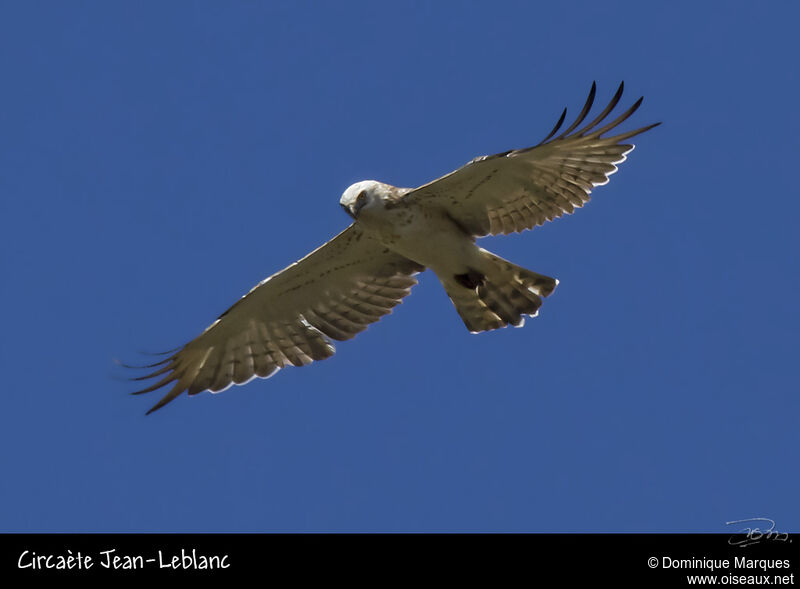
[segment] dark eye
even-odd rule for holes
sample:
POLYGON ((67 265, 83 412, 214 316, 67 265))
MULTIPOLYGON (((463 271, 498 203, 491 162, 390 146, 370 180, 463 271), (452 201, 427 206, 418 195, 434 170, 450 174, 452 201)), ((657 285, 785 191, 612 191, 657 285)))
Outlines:
POLYGON ((362 204, 365 199, 367 198, 366 191, 365 189, 364 191, 360 192, 356 200, 356 204, 362 204))

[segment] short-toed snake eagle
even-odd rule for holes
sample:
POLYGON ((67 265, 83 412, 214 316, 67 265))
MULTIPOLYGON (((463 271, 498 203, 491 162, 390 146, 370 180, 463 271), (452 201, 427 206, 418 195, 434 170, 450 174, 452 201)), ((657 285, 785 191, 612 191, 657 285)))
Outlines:
POLYGON ((574 123, 556 136, 565 119, 566 108, 552 132, 537 146, 476 158, 459 169, 418 188, 399 188, 375 181, 358 182, 346 189, 339 202, 354 221, 347 229, 305 257, 261 282, 210 325, 204 332, 157 364, 148 366, 157 370, 136 380, 159 377, 155 383, 135 394, 149 392, 173 384, 164 397, 147 413, 156 410, 183 393, 218 392, 256 377, 266 378, 287 365, 300 366, 334 355, 332 340, 348 340, 388 313, 410 293, 417 273, 429 268, 437 275, 469 331, 480 332, 523 323, 525 316, 536 316, 543 299, 554 291, 558 281, 515 265, 475 245, 476 237, 524 231, 585 205, 594 186, 605 184, 634 146, 624 141, 653 128, 656 124, 607 137, 602 137, 632 115, 641 104, 641 98, 615 119, 605 122, 622 95, 622 83, 607 107, 580 129, 592 106, 596 88, 593 83, 588 99, 574 123))

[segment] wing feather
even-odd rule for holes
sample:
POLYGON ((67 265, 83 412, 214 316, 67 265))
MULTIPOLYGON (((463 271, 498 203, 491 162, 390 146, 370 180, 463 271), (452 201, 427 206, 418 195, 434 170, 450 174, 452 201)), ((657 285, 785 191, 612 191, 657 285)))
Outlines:
POLYGON ((608 105, 593 119, 579 130, 575 131, 587 118, 594 102, 597 85, 593 83, 587 99, 577 118, 560 134, 556 136, 565 119, 566 109, 554 128, 542 142, 535 146, 477 158, 455 171, 408 193, 403 199, 406 205, 444 208, 450 217, 474 236, 520 232, 573 212, 588 202, 593 188, 605 184, 635 146, 622 142, 655 127, 658 123, 608 137, 602 137, 632 116, 641 105, 642 98, 610 122, 605 122, 622 97, 624 83, 620 85, 608 105))
POLYGON ((331 340, 348 340, 387 314, 406 296, 417 282, 414 275, 425 268, 401 256, 387 250, 354 224, 348 229, 304 258, 262 282, 225 312, 199 336, 152 367, 158 369, 134 380, 158 378, 157 382, 133 394, 148 393, 172 384, 168 392, 148 413, 155 411, 184 392, 194 395, 206 390, 219 393, 234 384, 243 384, 256 377, 267 378, 285 366, 301 366, 333 356, 335 349, 331 340))

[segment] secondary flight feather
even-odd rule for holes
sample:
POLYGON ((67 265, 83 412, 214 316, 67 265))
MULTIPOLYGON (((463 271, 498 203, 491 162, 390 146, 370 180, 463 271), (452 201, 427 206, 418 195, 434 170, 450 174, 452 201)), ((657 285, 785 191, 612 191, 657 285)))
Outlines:
POLYGON ((594 83, 584 106, 575 121, 559 134, 566 117, 566 108, 552 131, 536 146, 476 158, 460 168, 419 188, 400 188, 371 180, 355 183, 344 192, 339 203, 354 221, 347 229, 305 257, 261 282, 199 335, 160 362, 147 367, 156 370, 135 380, 157 379, 134 395, 169 387, 168 391, 147 413, 155 411, 185 392, 192 396, 204 391, 221 392, 233 384, 243 384, 256 377, 267 378, 286 365, 302 366, 334 355, 333 340, 348 340, 393 310, 417 283, 415 275, 429 268, 437 275, 469 332, 476 333, 512 325, 522 326, 525 316, 533 316, 558 283, 556 279, 524 269, 477 246, 476 237, 524 231, 571 212, 587 203, 594 187, 605 184, 635 145, 625 142, 661 123, 605 137, 639 108, 642 98, 609 122, 608 118, 622 97, 622 83, 608 105, 586 124, 597 91, 594 83))

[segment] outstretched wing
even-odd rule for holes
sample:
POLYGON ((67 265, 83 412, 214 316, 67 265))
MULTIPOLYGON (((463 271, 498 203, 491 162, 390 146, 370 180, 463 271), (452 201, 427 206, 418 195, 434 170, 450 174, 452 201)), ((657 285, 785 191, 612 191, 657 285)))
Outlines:
POLYGON ((520 232, 574 211, 588 202, 593 187, 608 183, 608 178, 635 146, 623 142, 660 124, 658 123, 609 137, 601 137, 631 116, 641 104, 642 97, 615 119, 606 123, 606 119, 622 97, 624 83, 620 85, 609 105, 589 123, 576 131, 590 112, 597 86, 593 83, 589 96, 577 119, 562 133, 555 137, 565 119, 566 109, 549 135, 537 146, 477 158, 455 171, 408 193, 403 200, 409 205, 443 207, 456 222, 472 235, 479 236, 520 232))
POLYGON ((335 350, 329 338, 346 341, 392 310, 417 282, 413 275, 425 268, 385 248, 354 224, 336 237, 297 262, 263 281, 224 313, 199 336, 157 365, 159 369, 135 380, 161 377, 155 384, 133 394, 146 393, 172 384, 172 388, 147 414, 161 407, 185 391, 192 395, 208 390, 218 393, 233 384, 242 384, 257 376, 265 378, 287 365, 301 366, 332 356, 335 350))

